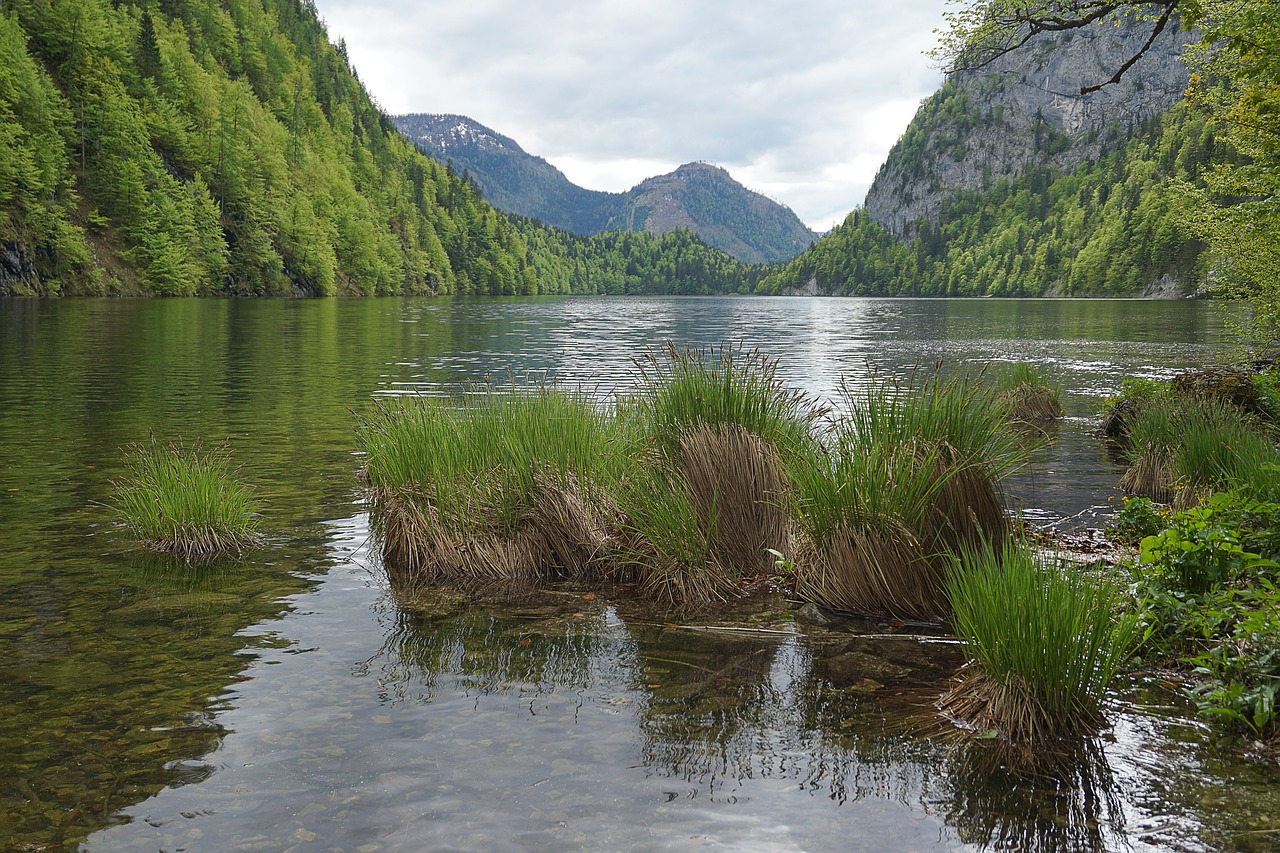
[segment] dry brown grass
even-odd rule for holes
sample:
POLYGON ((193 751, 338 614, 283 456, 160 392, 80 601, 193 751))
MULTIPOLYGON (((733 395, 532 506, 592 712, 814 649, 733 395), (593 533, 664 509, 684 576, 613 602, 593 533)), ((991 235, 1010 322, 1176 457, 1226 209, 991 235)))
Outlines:
POLYGON ((1048 387, 1024 383, 1000 392, 996 397, 996 404, 1006 412, 1007 419, 1014 422, 1033 423, 1053 421, 1063 416, 1063 412, 1058 395, 1048 387))
POLYGON ((960 671, 955 685, 938 699, 938 708, 944 716, 976 734, 997 731, 1004 742, 1028 747, 1078 739, 1082 736, 1095 733, 1102 724, 1102 713, 1077 711, 1063 715, 1048 710, 1018 675, 1011 674, 1004 680, 993 679, 979 667, 971 664, 960 671))
POLYGON ((769 571, 774 559, 767 548, 789 553, 792 536, 790 516, 786 509, 787 477, 778 453, 770 443, 739 425, 726 423, 718 425, 699 424, 683 432, 679 439, 679 477, 688 493, 709 546, 719 562, 739 575, 769 571))
POLYGON ((535 494, 527 524, 531 540, 536 544, 538 573, 543 578, 595 582, 613 575, 613 557, 617 544, 612 531, 616 524, 617 510, 612 500, 601 489, 586 487, 575 474, 559 477, 546 470, 535 476, 535 494))
POLYGON ((444 519, 425 489, 410 487, 373 494, 384 564, 400 579, 426 582, 444 578, 456 580, 526 583, 551 580, 600 581, 612 575, 611 503, 604 495, 584 487, 574 475, 559 476, 548 471, 535 473, 535 497, 525 517, 512 529, 503 529, 496 508, 475 506, 469 519, 444 519))
POLYGON ((1096 732, 1102 721, 1101 714, 1078 712, 1066 715, 1055 715, 1037 698, 1029 687, 1015 674, 1010 674, 1004 681, 991 678, 979 667, 971 665, 963 669, 956 684, 939 701, 939 711, 973 733, 998 732, 1002 741, 1029 747, 1075 738, 1096 732))
POLYGON ((999 550, 1010 533, 1010 524, 1001 495, 990 473, 985 469, 957 460, 955 452, 940 452, 937 457, 935 477, 938 483, 928 509, 918 527, 917 534, 926 554, 933 556, 958 553, 967 548, 975 548, 986 542, 999 550))
POLYGON ((1148 449, 1138 454, 1124 473, 1120 482, 1120 489, 1127 494, 1149 498, 1160 503, 1169 503, 1174 497, 1173 478, 1167 459, 1167 453, 1159 449, 1148 449))
POLYGON ((947 611, 944 574, 939 562, 928 558, 916 534, 903 525, 877 530, 834 530, 820 546, 804 540, 797 549, 795 561, 797 566, 796 593, 798 598, 836 609, 862 613, 883 613, 906 619, 932 619, 947 611))

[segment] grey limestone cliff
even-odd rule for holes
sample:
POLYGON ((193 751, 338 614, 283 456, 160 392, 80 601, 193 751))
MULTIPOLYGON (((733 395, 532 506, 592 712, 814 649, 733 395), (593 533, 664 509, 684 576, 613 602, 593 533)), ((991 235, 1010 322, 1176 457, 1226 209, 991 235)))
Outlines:
POLYGON ((865 207, 871 217, 900 239, 912 238, 922 220, 934 222, 946 198, 955 191, 981 189, 1037 166, 1060 172, 1069 171, 1124 142, 1140 123, 1169 111, 1182 97, 1190 75, 1181 55, 1196 36, 1171 24, 1119 82, 1085 95, 1080 88, 1103 82, 1147 40, 1152 24, 1140 21, 1107 19, 1080 30, 1041 36, 979 71, 953 74, 940 91, 926 101, 882 166, 866 198, 865 207))

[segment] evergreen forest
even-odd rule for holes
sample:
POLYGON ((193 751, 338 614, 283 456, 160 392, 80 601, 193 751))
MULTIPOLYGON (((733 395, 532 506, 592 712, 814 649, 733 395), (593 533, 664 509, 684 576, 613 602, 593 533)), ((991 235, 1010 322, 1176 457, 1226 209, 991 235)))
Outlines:
MULTIPOLYGON (((779 293, 814 280, 821 290, 846 295, 939 296, 1138 296, 1166 277, 1184 284, 1201 281, 1205 275, 1204 245, 1179 226, 1187 217, 1188 199, 1178 186, 1199 184, 1203 170, 1231 154, 1203 116, 1181 106, 1159 118, 1148 121, 1126 143, 1122 141, 1105 156, 1064 175, 1035 166, 1014 179, 1001 179, 985 189, 956 192, 948 197, 935 225, 925 221, 911 241, 902 244, 860 209, 853 212, 810 251, 761 280, 760 292, 779 293)), ((922 127, 937 126, 949 109, 962 104, 962 121, 974 115, 962 93, 948 85, 926 103, 892 155, 909 163, 925 154, 922 127)))

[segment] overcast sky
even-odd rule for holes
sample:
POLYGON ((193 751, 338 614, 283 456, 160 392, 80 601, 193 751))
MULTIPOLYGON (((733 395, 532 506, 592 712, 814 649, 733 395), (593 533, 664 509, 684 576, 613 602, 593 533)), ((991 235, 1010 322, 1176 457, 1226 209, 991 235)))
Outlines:
POLYGON ((316 0, 332 39, 344 38, 359 77, 387 112, 461 113, 514 139, 529 153, 542 156, 583 187, 616 192, 689 161, 702 160, 722 166, 743 184, 791 207, 810 227, 823 232, 861 203, 878 167, 920 104, 941 82, 941 75, 923 52, 933 47, 946 0, 580 0, 382 0, 316 0))

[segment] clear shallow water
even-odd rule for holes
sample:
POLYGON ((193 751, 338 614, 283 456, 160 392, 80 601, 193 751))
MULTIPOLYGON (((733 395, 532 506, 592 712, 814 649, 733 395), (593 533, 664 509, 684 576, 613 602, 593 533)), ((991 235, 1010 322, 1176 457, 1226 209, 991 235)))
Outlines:
POLYGON ((737 341, 780 357, 783 376, 816 394, 924 365, 1039 360, 1066 387, 1069 422, 1011 494, 1035 518, 1058 520, 1105 501, 1118 476, 1091 432, 1097 401, 1128 375, 1161 376, 1215 360, 1230 345, 1214 307, 1199 303, 713 299, 644 300, 0 302, 0 697, 7 712, 0 720, 0 849, 178 850, 667 849, 815 850, 1092 849, 1276 849, 1280 802, 1273 779, 1207 747, 1204 734, 1166 692, 1136 684, 1089 760, 1029 784, 984 767, 943 741, 903 731, 940 691, 959 660, 952 646, 913 638, 882 640, 794 625, 787 611, 756 607, 734 618, 762 632, 692 631, 638 605, 560 591, 528 600, 483 602, 438 592, 407 598, 388 590, 367 543, 367 522, 354 487, 353 410, 377 394, 450 391, 487 376, 544 371, 606 391, 629 385, 630 359, 648 344, 737 341), (228 442, 266 504, 273 544, 243 560, 198 571, 130 548, 101 505, 120 466, 121 447, 148 435, 228 442))

